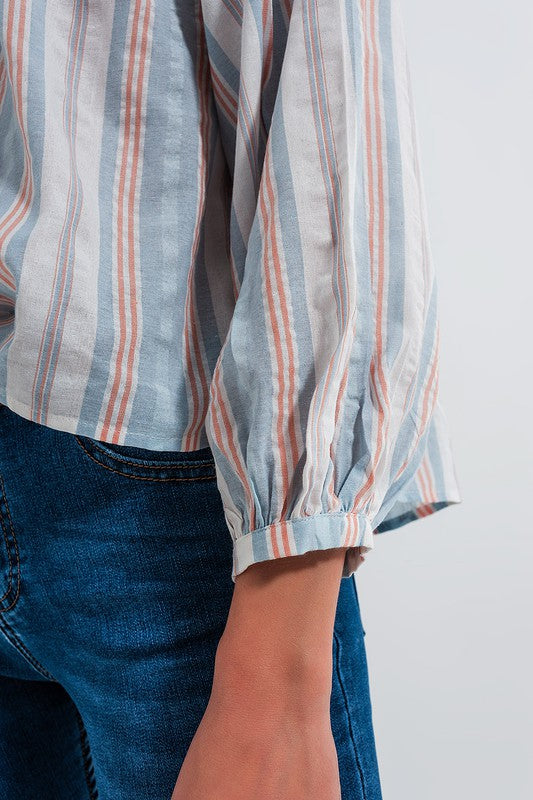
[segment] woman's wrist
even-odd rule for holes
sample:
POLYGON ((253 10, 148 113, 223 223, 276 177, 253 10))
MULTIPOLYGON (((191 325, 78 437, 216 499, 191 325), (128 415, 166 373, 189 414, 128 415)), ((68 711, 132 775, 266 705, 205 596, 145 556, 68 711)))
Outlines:
POLYGON ((331 689, 333 627, 346 548, 336 548, 254 564, 236 577, 234 593, 225 630, 217 650, 213 687, 218 694, 262 695, 266 701, 282 696, 285 703, 289 697, 297 703, 312 696, 319 705, 329 701, 331 689))
POLYGON ((263 695, 266 701, 280 695, 291 695, 296 699, 311 692, 315 695, 329 696, 331 689, 331 645, 327 646, 327 638, 323 647, 308 648, 297 643, 283 644, 264 636, 243 637, 225 632, 221 638, 217 650, 213 684, 218 691, 228 694, 253 695, 263 695))

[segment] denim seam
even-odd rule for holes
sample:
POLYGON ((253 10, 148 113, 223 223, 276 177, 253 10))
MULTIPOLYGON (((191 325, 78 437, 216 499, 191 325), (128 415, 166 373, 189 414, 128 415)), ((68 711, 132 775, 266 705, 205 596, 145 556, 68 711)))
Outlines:
MULTIPOLYGON (((144 481, 161 482, 186 482, 195 481, 216 480, 216 475, 189 477, 179 477, 175 476, 166 478, 151 476, 144 476, 131 474, 111 467, 94 457, 78 438, 79 445, 90 459, 103 468, 128 478, 144 481)), ((167 467, 160 466, 158 467, 151 467, 151 469, 167 469, 167 467)), ((133 462, 129 462, 135 466, 139 466, 133 462)), ((176 464, 173 468, 177 468, 176 464)), ((112 458, 112 456, 107 457, 112 458)))
MULTIPOLYGON (((5 549, 8 561, 8 568, 7 587, 5 592, 0 598, 0 603, 2 603, 11 593, 13 577, 13 564, 12 560, 11 547, 6 529, 4 517, 0 509, 0 522, 2 529, 3 537, 5 545, 5 549)), ((3 484, 1 477, 0 480, 3 484)), ((5 500, 5 495, 3 499, 5 500)))
POLYGON ((364 774, 360 761, 355 740, 352 723, 350 715, 346 689, 342 677, 342 672, 340 668, 340 655, 342 647, 339 636, 334 629, 334 638, 337 645, 337 651, 335 663, 335 667, 342 693, 344 702, 346 715, 348 722, 348 728, 353 749, 355 760, 361 783, 363 794, 363 800, 366 800, 367 796, 365 785, 364 774))
POLYGON ((0 629, 8 640, 15 648, 34 669, 44 677, 50 681, 57 682, 55 678, 40 663, 30 652, 20 639, 12 627, 7 622, 4 618, 0 618, 0 629))
POLYGON ((79 710, 75 706, 75 713, 79 734, 83 767, 89 800, 98 800, 98 791, 96 785, 96 778, 94 772, 94 768, 88 736, 84 723, 79 710))
MULTIPOLYGON (((6 494, 3 478, 0 475, 0 488, 1 498, 5 506, 8 518, 9 530, 15 551, 17 580, 16 590, 11 603, 6 608, 0 608, 0 614, 10 610, 14 607, 17 602, 20 595, 20 588, 21 584, 20 575, 20 557, 17 539, 15 534, 15 530, 6 494)), ((0 521, 2 528, 7 554, 9 564, 8 581, 8 588, 6 592, 0 600, 0 602, 7 598, 12 591, 13 571, 13 564, 10 541, 6 529, 4 515, 0 512, 0 521)))
MULTIPOLYGON (((168 465, 164 462, 152 459, 152 463, 144 464, 140 461, 132 461, 123 457, 118 453, 108 451, 92 441, 91 446, 96 450, 105 456, 119 461, 124 464, 146 469, 162 468, 167 469, 193 469, 200 466, 214 466, 214 459, 201 459, 194 461, 190 461, 179 463, 175 463, 169 462, 168 465)), ((74 435, 79 445, 88 453, 87 447, 78 435, 74 435)), ((145 460, 150 461, 150 459, 145 460)))

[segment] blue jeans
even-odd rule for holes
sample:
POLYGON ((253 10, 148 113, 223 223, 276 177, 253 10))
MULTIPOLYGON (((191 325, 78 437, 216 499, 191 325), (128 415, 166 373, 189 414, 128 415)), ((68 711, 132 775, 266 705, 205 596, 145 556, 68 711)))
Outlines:
MULTIPOLYGON (((0 799, 5 800, 170 800, 180 767, 207 704, 212 682, 216 647, 225 625, 232 596, 232 545, 225 521, 210 448, 189 452, 159 452, 108 444, 38 425, 0 405, 0 799)), ((341 579, 334 633, 331 720, 340 768, 343 800, 380 800, 381 795, 373 731, 364 638, 354 578, 341 579)))

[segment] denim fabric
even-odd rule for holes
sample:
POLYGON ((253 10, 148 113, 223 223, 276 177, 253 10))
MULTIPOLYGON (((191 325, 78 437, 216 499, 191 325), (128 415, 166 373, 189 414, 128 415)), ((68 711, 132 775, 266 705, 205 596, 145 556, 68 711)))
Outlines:
MULTIPOLYGON (((160 452, 104 443, 29 421, 0 405, 0 800, 169 800, 178 772, 209 699, 217 643, 224 629, 234 586, 231 577, 232 543, 226 526, 210 448, 187 452, 160 452)), ((364 638, 354 577, 341 579, 333 642, 332 727, 339 757, 343 800, 379 800, 381 796, 373 730, 364 638)))

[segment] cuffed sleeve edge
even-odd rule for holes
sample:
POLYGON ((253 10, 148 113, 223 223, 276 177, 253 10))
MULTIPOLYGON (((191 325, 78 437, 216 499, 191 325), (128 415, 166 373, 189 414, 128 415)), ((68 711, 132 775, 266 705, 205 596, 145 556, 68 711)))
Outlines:
POLYGON ((251 564, 278 558, 299 555, 312 551, 343 547, 347 547, 342 576, 350 577, 363 560, 362 554, 372 549, 374 541, 371 520, 364 512, 332 512, 277 522, 254 530, 236 539, 233 546, 233 558, 232 581, 251 564))

